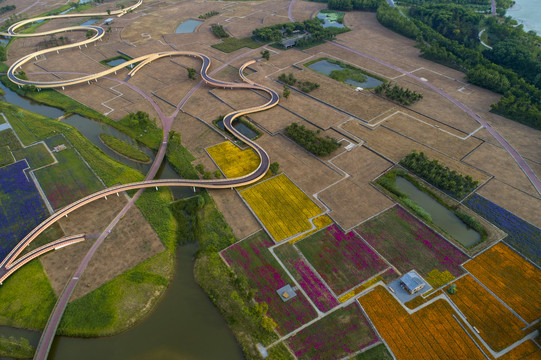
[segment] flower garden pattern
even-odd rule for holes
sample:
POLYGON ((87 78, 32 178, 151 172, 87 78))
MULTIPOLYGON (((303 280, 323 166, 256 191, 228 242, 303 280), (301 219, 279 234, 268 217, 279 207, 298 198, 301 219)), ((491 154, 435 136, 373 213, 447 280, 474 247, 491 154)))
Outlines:
POLYGON ((464 267, 469 272, 516 312, 526 321, 530 323, 541 317, 541 302, 539 302, 539 295, 541 292, 541 271, 533 265, 524 259, 502 242, 500 242, 465 264, 464 267))
POLYGON ((295 244, 333 291, 338 295, 342 294, 389 267, 358 235, 353 232, 345 234, 339 229, 337 225, 333 224, 325 229, 300 241, 295 244))
POLYGON ((312 224, 307 220, 323 213, 321 209, 305 194, 285 175, 281 174, 243 190, 240 193, 256 215, 258 217, 275 241, 279 241, 300 233, 308 231, 312 228, 312 224))
POLYGON ((259 157, 250 149, 242 150, 229 141, 227 141, 213 146, 206 149, 208 153, 227 178, 234 178, 246 175, 256 170, 260 162, 259 157))
POLYGON ((288 333, 315 318, 317 314, 308 301, 301 292, 297 290, 297 296, 284 303, 276 291, 287 284, 293 285, 291 280, 277 262, 268 249, 273 243, 264 232, 260 231, 249 238, 235 244, 222 252, 223 257, 230 266, 247 277, 251 287, 256 289, 255 300, 259 302, 265 301, 269 306, 268 314, 277 324, 277 331, 282 334, 288 333))
POLYGON ((290 273, 297 281, 313 302, 320 311, 326 312, 339 304, 339 303, 329 289, 300 255, 295 247, 289 243, 286 243, 275 248, 274 249, 275 254, 277 255, 290 273))
POLYGON ((336 310, 329 315, 314 323, 299 332, 286 341, 298 359, 339 359, 363 349, 380 341, 356 302, 353 303, 344 308, 336 310))
POLYGON ((521 330, 527 326, 506 307, 486 290, 470 276, 466 275, 453 283, 456 285, 457 292, 449 297, 466 317, 471 325, 476 327, 480 331, 480 335, 491 348, 495 351, 500 351, 522 338, 527 334, 521 330))
POLYGON ((303 239, 304 238, 311 235, 324 228, 332 224, 333 222, 331 218, 327 215, 322 215, 317 217, 312 220, 313 225, 317 228, 305 234, 303 234, 289 241, 292 244, 303 239))
POLYGON ((478 194, 474 194, 463 203, 478 213, 486 219, 496 225, 508 234, 504 241, 508 243, 523 255, 531 260, 539 266, 541 266, 541 230, 505 209, 495 204, 478 194))
POLYGON ((22 238, 42 221, 49 216, 49 214, 41 197, 34 183, 25 176, 24 170, 28 167, 26 161, 19 161, 10 165, 0 168, 0 262, 5 257, 22 238))
POLYGON ((425 277, 433 270, 437 268, 440 272, 449 271, 455 278, 464 273, 460 265, 469 259, 466 255, 438 234, 417 219, 401 207, 395 206, 379 216, 368 221, 356 228, 356 232, 360 235, 375 249, 401 272, 405 273, 413 269, 417 270, 419 274, 425 277))
POLYGON ((423 360, 428 359, 452 359, 485 360, 486 358, 453 316, 454 312, 449 304, 442 300, 438 300, 410 315, 384 287, 378 285, 374 290, 359 298, 360 303, 370 319, 397 359, 423 360))

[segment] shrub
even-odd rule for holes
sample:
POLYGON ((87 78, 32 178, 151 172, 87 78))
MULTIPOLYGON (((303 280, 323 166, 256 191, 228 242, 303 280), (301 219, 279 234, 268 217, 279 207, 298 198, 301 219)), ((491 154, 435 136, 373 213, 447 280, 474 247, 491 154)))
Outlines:
POLYGON ((338 141, 329 137, 324 138, 318 137, 316 132, 306 129, 304 125, 298 125, 297 123, 293 123, 285 128, 285 134, 294 141, 313 154, 319 156, 326 156, 331 154, 334 150, 338 149, 341 145, 338 141))

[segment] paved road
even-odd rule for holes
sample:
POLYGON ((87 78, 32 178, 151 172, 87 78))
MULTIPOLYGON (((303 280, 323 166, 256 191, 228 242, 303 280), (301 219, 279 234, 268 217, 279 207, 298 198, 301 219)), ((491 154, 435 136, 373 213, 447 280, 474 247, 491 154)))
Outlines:
POLYGON ((374 61, 378 63, 401 73, 424 84, 450 101, 469 115, 487 129, 487 130, 504 148, 513 158, 518 165, 528 178, 539 194, 541 194, 541 183, 539 179, 519 153, 489 124, 462 103, 446 93, 441 89, 428 82, 423 81, 418 77, 396 66, 350 47, 336 41, 330 41, 330 43, 343 49, 354 53, 374 61))

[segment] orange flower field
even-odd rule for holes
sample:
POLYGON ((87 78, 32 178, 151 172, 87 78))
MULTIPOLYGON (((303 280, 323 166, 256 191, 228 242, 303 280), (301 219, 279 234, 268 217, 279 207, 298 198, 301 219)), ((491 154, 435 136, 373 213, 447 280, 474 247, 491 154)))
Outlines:
POLYGON ((439 300, 411 315, 407 313, 392 295, 383 286, 377 286, 374 290, 358 299, 360 303, 382 337, 387 343, 397 359, 427 360, 446 359, 453 360, 457 359, 480 360, 486 358, 476 345, 453 317, 454 311, 446 301, 439 300))
POLYGON ((523 343, 504 355, 497 359, 499 360, 537 360, 541 359, 541 350, 532 340, 528 340, 523 343))
POLYGON ((530 323, 541 317, 541 303, 538 296, 541 292, 541 271, 525 260, 506 245, 500 242, 485 252, 464 264, 464 268, 493 292, 503 301, 521 316, 525 320, 530 323))
POLYGON ((480 331, 480 335, 494 351, 500 351, 527 335, 521 329, 527 325, 517 317, 506 307, 474 280, 470 275, 461 278, 455 282, 457 290, 456 294, 448 296, 466 317, 469 323, 480 331))

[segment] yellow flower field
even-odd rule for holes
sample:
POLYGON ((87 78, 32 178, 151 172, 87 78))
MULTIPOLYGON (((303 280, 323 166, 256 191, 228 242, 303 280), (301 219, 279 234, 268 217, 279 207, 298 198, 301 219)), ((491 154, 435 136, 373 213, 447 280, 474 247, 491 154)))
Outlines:
POLYGON ((312 226, 308 220, 322 213, 321 209, 305 194, 283 174, 281 174, 239 192, 263 224, 276 242, 283 240, 296 234, 310 230, 312 226))
POLYGON ((242 150, 229 141, 227 141, 205 149, 225 175, 228 178, 233 178, 246 175, 252 172, 256 169, 260 162, 259 158, 254 151, 250 149, 242 150))
POLYGON ((397 359, 427 360, 432 359, 452 359, 485 360, 485 357, 458 323, 453 316, 454 312, 450 305, 443 300, 439 300, 420 310, 410 315, 402 308, 391 294, 383 286, 377 286, 374 290, 363 296, 358 300, 382 337, 387 343, 397 359))

